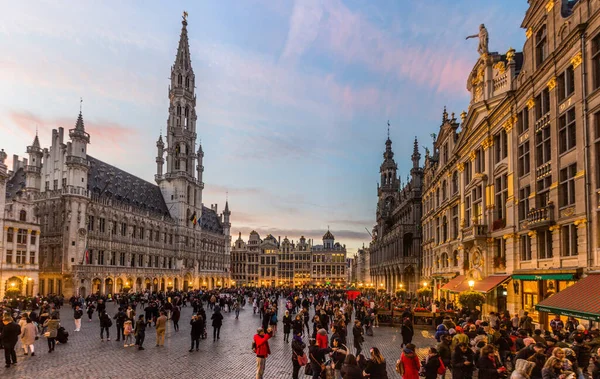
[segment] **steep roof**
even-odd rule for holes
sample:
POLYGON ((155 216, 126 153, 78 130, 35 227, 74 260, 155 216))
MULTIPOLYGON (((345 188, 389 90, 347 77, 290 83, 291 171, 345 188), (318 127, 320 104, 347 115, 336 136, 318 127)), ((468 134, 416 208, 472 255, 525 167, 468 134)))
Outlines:
POLYGON ((323 235, 323 240, 333 240, 335 239, 332 233, 328 230, 324 236, 323 235))
POLYGON ((24 169, 21 166, 17 171, 13 173, 9 180, 7 181, 6 188, 6 199, 10 200, 14 199, 17 194, 25 187, 26 183, 26 177, 24 169))
POLYGON ((220 217, 217 215, 215 211, 209 208, 203 206, 202 214, 199 222, 202 230, 220 234, 223 234, 223 227, 221 223, 220 217))
POLYGON ((90 163, 90 168, 88 174, 88 190, 95 194, 104 196, 115 199, 141 209, 161 214, 170 217, 169 211, 167 207, 159 187, 122 170, 88 155, 87 158, 90 163))

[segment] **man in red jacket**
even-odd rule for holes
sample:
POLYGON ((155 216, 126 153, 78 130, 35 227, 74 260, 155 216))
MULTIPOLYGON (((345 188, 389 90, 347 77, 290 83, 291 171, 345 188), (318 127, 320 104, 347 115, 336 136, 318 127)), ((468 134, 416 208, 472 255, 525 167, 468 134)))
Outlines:
POLYGON ((253 348, 256 354, 257 360, 257 364, 256 379, 263 379, 264 371, 265 371, 266 359, 270 353, 270 350, 268 341, 272 335, 272 329, 268 327, 266 335, 263 328, 259 328, 253 338, 253 348))

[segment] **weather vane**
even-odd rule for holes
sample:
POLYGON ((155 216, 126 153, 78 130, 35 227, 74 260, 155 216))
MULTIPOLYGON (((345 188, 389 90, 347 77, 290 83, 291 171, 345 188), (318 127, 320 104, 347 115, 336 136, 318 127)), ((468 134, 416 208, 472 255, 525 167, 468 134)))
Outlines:
POLYGON ((387 124, 387 136, 389 140, 390 134, 390 122, 388 119, 387 124))
POLYGON ((187 11, 183 11, 183 15, 182 17, 184 21, 187 21, 187 17, 188 15, 187 11))
POLYGON ((81 96, 80 98, 80 114, 82 111, 82 104, 83 100, 81 96))

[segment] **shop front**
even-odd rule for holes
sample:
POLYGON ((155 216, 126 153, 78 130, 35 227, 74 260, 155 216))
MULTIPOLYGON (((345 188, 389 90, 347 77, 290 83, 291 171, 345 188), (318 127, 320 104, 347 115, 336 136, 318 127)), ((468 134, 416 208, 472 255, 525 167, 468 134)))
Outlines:
POLYGON ((551 296, 575 284, 581 273, 581 269, 567 271, 563 270, 557 270, 554 272, 520 272, 512 275, 515 296, 520 297, 520 309, 528 312, 534 323, 538 324, 548 331, 550 319, 545 314, 538 311, 536 307, 539 303, 551 296))
POLYGON ((542 301, 535 306, 537 312, 543 317, 550 319, 549 315, 559 315, 562 317, 572 317, 590 322, 600 322, 600 273, 592 273, 573 285, 564 289, 542 301))
POLYGON ((483 293, 486 297, 486 301, 483 308, 484 313, 493 312, 504 312, 507 308, 507 298, 508 292, 506 283, 512 278, 508 275, 490 275, 479 280, 463 275, 459 275, 451 280, 439 289, 441 292, 447 294, 449 300, 453 300, 458 303, 459 294, 464 291, 471 290, 483 293))

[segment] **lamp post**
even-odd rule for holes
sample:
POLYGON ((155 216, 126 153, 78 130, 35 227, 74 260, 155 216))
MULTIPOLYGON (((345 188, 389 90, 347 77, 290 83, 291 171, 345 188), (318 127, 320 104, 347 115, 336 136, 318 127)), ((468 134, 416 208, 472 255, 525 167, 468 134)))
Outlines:
POLYGON ((473 290, 474 288, 474 283, 475 285, 474 279, 473 281, 472 279, 468 281, 468 284, 470 288, 470 290, 473 290))

